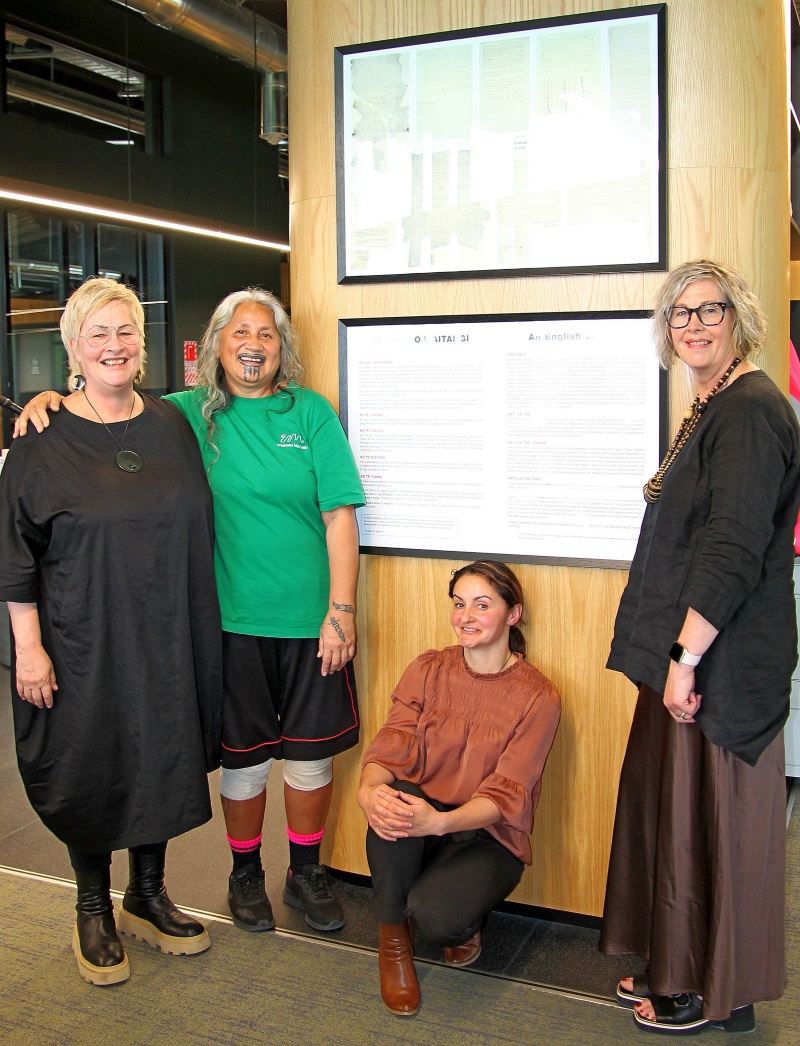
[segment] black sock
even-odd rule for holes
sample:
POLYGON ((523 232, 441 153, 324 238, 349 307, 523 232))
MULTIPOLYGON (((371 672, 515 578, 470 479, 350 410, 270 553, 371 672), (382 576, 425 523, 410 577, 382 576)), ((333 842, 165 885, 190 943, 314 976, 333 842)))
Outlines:
POLYGON ((302 874, 305 867, 311 865, 318 865, 320 861, 320 846, 324 831, 310 835, 302 836, 295 833, 287 825, 287 833, 289 840, 290 870, 293 875, 302 874))
POLYGON ((262 869, 261 858, 261 845, 262 837, 260 833, 256 839, 242 842, 232 839, 228 834, 228 841, 231 848, 233 863, 233 872, 235 873, 248 866, 254 866, 259 873, 262 869))

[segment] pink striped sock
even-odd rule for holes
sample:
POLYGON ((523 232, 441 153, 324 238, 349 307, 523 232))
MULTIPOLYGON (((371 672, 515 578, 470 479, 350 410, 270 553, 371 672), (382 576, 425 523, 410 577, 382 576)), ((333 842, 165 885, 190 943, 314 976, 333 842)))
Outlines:
POLYGON ((319 832, 307 835, 303 835, 298 833, 293 832, 287 823, 286 831, 288 839, 293 843, 303 846, 313 845, 321 842, 325 831, 324 827, 319 832))
POLYGON ((238 840, 234 839, 227 833, 227 841, 232 850, 239 853, 256 849, 260 847, 262 842, 262 833, 250 840, 238 840))
POLYGON ((261 868, 261 857, 260 853, 262 838, 261 832, 257 837, 249 840, 236 840, 227 833, 227 840, 232 852, 233 862, 233 871, 236 872, 248 865, 254 865, 260 872, 261 868))
POLYGON ((320 844, 324 834, 324 827, 318 832, 304 835, 293 831, 287 824, 287 835, 289 840, 290 860, 290 874, 303 874, 303 869, 308 866, 320 864, 320 844))

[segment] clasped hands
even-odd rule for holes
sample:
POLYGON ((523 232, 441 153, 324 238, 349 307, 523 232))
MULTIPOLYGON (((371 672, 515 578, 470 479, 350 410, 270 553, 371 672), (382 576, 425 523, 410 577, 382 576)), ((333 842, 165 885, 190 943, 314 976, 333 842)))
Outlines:
POLYGON ((446 832, 446 816, 422 798, 399 791, 385 784, 362 786, 359 792, 358 800, 370 826, 381 839, 395 841, 402 838, 441 835, 446 832))

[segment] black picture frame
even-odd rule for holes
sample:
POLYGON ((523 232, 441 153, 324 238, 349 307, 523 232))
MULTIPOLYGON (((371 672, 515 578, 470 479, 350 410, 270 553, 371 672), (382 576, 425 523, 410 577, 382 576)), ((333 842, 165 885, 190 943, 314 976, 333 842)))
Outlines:
MULTIPOLYGON (((628 569, 644 507, 642 485, 656 470, 666 448, 668 379, 658 362, 651 334, 651 314, 641 309, 591 312, 339 319, 339 413, 364 481, 368 505, 358 511, 362 554, 456 559, 497 558, 515 562, 628 569), (534 452, 546 456, 575 448, 597 474, 588 480, 575 478, 574 489, 564 489, 563 509, 574 503, 578 510, 564 518, 564 534, 554 533, 537 548, 521 546, 519 529, 511 526, 510 499, 504 516, 485 514, 479 527, 470 527, 469 510, 454 509, 449 499, 446 453, 437 461, 437 440, 459 438, 459 425, 463 431, 463 461, 470 462, 470 424, 464 426, 455 402, 472 395, 475 432, 506 427, 508 451, 486 448, 484 465, 460 474, 484 498, 484 481, 500 469, 497 490, 506 491, 505 469, 513 470, 510 439, 525 443, 527 420, 509 422, 512 410, 536 409, 536 395, 528 396, 502 358, 504 350, 521 361, 515 373, 524 380, 526 340, 548 369, 547 381, 562 394, 565 407, 557 406, 550 411, 573 426, 572 438, 560 438, 566 428, 556 426, 548 449, 534 452), (622 457, 641 438, 642 473, 621 481, 611 466, 603 476, 603 456, 580 433, 587 417, 598 415, 597 448, 603 447, 603 431, 622 457), (410 514, 423 517, 442 482, 441 504, 429 511, 437 526, 436 540, 407 540, 399 536, 410 514), (625 531, 607 538, 601 528, 602 511, 592 517, 589 505, 606 503, 613 528, 624 524, 625 531), (393 537, 392 524, 371 528, 370 512, 403 520, 393 537), (474 331, 471 349, 487 372, 474 380, 464 375, 477 362, 464 343, 474 331), (446 539, 456 533, 481 532, 485 537, 469 544, 446 539), (448 532, 438 517, 455 517, 460 510, 464 517, 448 532), (492 383, 500 391, 493 397, 475 392, 492 383), (580 332, 588 336, 581 347, 573 344, 580 332), (405 459, 419 455, 417 472, 405 459), (419 442, 431 433, 430 452, 419 442), (412 407, 405 398, 408 391, 418 402, 412 407), (376 540, 374 533, 389 535, 389 540, 376 540), (639 375, 629 361, 640 361, 639 375), (625 555, 611 554, 622 547, 624 540, 625 555), (642 418, 649 429, 641 435, 642 418), (591 539, 583 540, 580 525, 591 539), (376 469, 383 474, 375 484, 376 469)), ((513 499, 526 512, 525 473, 513 499)), ((464 469, 460 449, 452 454, 453 469, 464 469)), ((552 494, 557 485, 551 475, 542 481, 552 494)), ((542 429, 529 435, 532 446, 541 440, 542 429)), ((424 521, 414 536, 423 536, 424 521)))
MULTIPOLYGON (((337 183, 337 277, 339 283, 383 282, 667 270, 666 3, 527 21, 335 48, 336 179, 337 183), (577 93, 566 91, 551 107, 573 107, 563 120, 555 113, 538 120, 539 141, 563 141, 566 152, 579 158, 586 139, 586 157, 574 170, 615 170, 621 175, 599 183, 556 184, 556 172, 534 172, 536 146, 532 110, 524 132, 498 131, 493 139, 505 147, 493 157, 493 165, 503 158, 501 183, 523 177, 509 151, 524 147, 527 178, 541 188, 492 199, 493 215, 474 191, 473 150, 458 149, 459 135, 454 133, 447 150, 424 149, 415 141, 403 145, 403 163, 393 147, 404 135, 416 138, 410 114, 407 128, 401 114, 424 111, 429 125, 436 125, 437 98, 414 100, 397 94, 412 87, 396 74, 398 66, 432 62, 431 54, 462 43, 470 48, 472 67, 481 66, 481 80, 464 86, 491 96, 501 94, 508 70, 495 54, 490 63, 488 47, 528 48, 530 64, 519 63, 520 80, 527 78, 530 106, 541 101, 537 93, 554 94, 550 79, 533 88, 533 76, 542 73, 533 51, 570 43, 591 49, 596 76, 587 88, 578 56, 573 71, 577 93), (396 260, 405 249, 399 229, 416 252, 423 242, 442 255, 445 234, 458 257, 444 266, 435 260, 401 264, 396 260), (453 207, 425 207, 419 196, 433 193, 431 170, 435 164, 448 171, 453 207), (649 70, 647 99, 641 98, 652 128, 645 134, 643 113, 625 109, 623 95, 636 93, 635 74, 637 63, 649 70), (373 138, 363 129, 364 148, 352 148, 352 114, 356 104, 362 105, 360 121, 388 126, 386 139, 373 138), (355 181, 370 166, 360 159, 372 141, 373 165, 377 164, 394 177, 375 176, 373 188, 357 196, 355 181), (354 213, 359 208, 376 210, 374 223, 359 230, 360 246, 356 251, 354 213), (642 136, 643 173, 623 178, 621 171, 636 164, 636 135, 642 136), (631 31, 646 30, 647 54, 632 47, 631 31), (386 256, 368 245, 384 236, 395 236, 386 256), (559 207, 577 220, 554 228, 552 222, 559 207), (619 211, 615 234, 599 217, 613 214, 615 205, 619 211), (364 75, 364 59, 375 60, 374 83, 364 75), (592 155, 588 139, 605 150, 602 165, 592 155), (357 61, 357 79, 370 85, 355 92, 352 83, 357 61), (600 92, 601 106, 593 108, 585 99, 600 92), (614 143, 630 142, 628 154, 614 143), (564 227, 576 242, 565 244, 564 227), (397 214, 386 209, 398 199, 397 214), (628 29, 628 37, 612 37, 628 29)), ((494 101, 493 112, 502 125, 502 101, 494 101)), ((414 94, 426 78, 421 72, 413 82, 414 94)), ((471 142, 485 128, 470 127, 471 142)))

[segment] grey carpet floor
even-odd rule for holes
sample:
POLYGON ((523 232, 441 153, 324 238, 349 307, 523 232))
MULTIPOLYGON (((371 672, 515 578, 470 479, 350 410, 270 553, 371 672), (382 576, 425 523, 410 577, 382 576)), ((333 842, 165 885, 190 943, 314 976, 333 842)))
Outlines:
MULTIPOLYGON (((626 1011, 603 1001, 542 989, 505 979, 418 962, 424 1003, 415 1019, 394 1018, 383 1009, 378 996, 376 958, 373 952, 280 933, 244 935, 224 920, 210 923, 213 945, 209 952, 197 957, 167 957, 140 942, 125 940, 133 974, 127 983, 101 990, 80 980, 69 946, 73 920, 71 884, 26 877, 0 870, 0 1038, 13 1046, 88 1046, 96 1044, 231 1044, 363 1046, 486 1044, 640 1044, 646 1041, 626 1011)), ((758 1006, 759 1027, 747 1040, 748 1046, 796 1044, 800 1041, 800 975, 797 943, 800 938, 800 904, 795 886, 788 899, 790 986, 782 1001, 758 1006)), ((790 882, 800 883, 800 829, 796 810, 790 834, 790 882)), ((706 1032, 711 1041, 723 1041, 719 1032, 706 1032)))
MULTIPOLYGON (((483 952, 471 972, 494 974, 533 984, 612 1000, 618 978, 641 969, 638 959, 602 956, 597 949, 598 929, 535 918, 530 915, 495 912, 491 915, 483 936, 483 952)), ((12 722, 12 701, 0 701, 0 865, 48 876, 73 879, 66 848, 42 824, 27 801, 16 764, 12 722)), ((368 886, 335 880, 333 886, 347 914, 346 928, 331 934, 318 933, 305 925, 303 913, 283 905, 281 898, 289 854, 285 828, 282 773, 270 774, 263 851, 266 885, 279 927, 291 933, 366 948, 377 948, 377 927, 372 909, 372 894, 368 886)), ((182 905, 228 917, 227 892, 230 858, 218 795, 218 770, 210 778, 214 815, 210 822, 170 842, 167 860, 167 883, 172 898, 182 905)), ((118 850, 112 864, 113 888, 124 891, 128 880, 127 853, 118 850)), ((415 945, 419 959, 442 962, 442 951, 417 938, 415 945)), ((0 666, 0 694, 9 692, 8 671, 0 666)))
POLYGON ((245 935, 225 923, 211 923, 212 950, 197 957, 168 957, 137 941, 125 940, 133 974, 127 983, 103 989, 86 984, 78 977, 70 948, 72 891, 60 885, 6 874, 0 874, 0 923, 3 943, 2 1038, 5 1044, 185 1044, 365 1044, 546 1043, 550 1042, 585 1043, 587 1025, 592 1026, 599 1042, 623 1042, 633 1035, 629 1017, 610 1004, 574 1000, 509 981, 419 963, 424 1007, 415 1019, 395 1018, 385 1012, 377 995, 377 974, 375 953, 276 934, 245 935))

